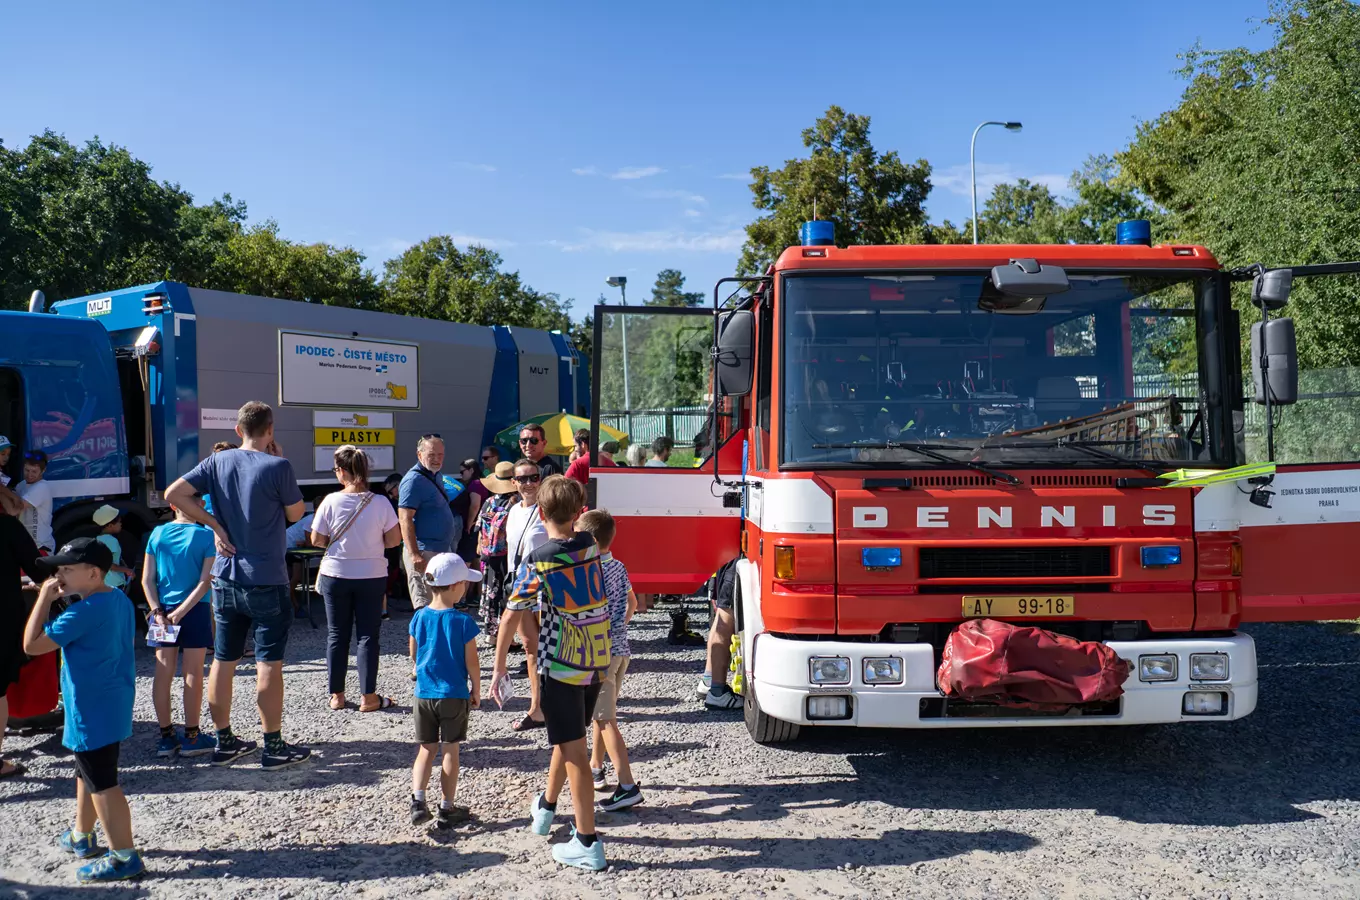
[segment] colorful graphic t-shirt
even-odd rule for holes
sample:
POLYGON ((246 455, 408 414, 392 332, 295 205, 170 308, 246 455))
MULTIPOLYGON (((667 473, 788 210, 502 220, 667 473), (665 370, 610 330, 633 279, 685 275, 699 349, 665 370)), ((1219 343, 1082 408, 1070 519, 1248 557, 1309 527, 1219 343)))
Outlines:
POLYGON ((626 567, 608 552, 600 556, 604 585, 610 620, 611 656, 631 656, 628 634, 627 613, 628 595, 632 590, 626 567))
POLYGON ((533 610, 541 604, 541 622, 538 651, 538 669, 559 682, 585 686, 601 681, 611 659, 609 613, 598 549, 592 536, 587 533, 578 533, 568 540, 549 539, 526 555, 519 565, 507 607, 510 611, 533 610))

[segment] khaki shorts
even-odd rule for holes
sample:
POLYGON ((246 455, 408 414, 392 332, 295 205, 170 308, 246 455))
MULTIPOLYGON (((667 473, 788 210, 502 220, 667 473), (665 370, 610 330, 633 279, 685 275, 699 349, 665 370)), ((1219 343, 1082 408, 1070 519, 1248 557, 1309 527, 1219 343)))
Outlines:
MULTIPOLYGON (((403 547, 403 562, 407 576, 409 595, 413 608, 418 609, 428 606, 431 601, 431 593, 429 585, 425 582, 423 572, 416 571, 411 553, 407 548, 403 547)), ((422 558, 427 561, 437 554, 427 551, 420 551, 422 558)))
POLYGON ((417 742, 422 744, 445 743, 458 743, 466 740, 470 706, 470 700, 465 698, 422 699, 417 697, 414 708, 415 729, 417 742))
POLYGON ((627 670, 630 658, 626 656, 616 656, 612 659, 603 681, 600 694, 596 703, 593 717, 596 722, 608 722, 617 720, 617 704, 621 685, 627 670))

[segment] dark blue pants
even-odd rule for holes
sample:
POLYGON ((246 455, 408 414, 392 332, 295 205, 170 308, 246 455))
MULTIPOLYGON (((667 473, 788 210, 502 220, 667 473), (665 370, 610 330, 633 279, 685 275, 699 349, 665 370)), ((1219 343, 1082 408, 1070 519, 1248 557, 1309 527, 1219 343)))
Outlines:
POLYGON ((318 579, 318 587, 324 599, 328 622, 327 661, 329 693, 344 693, 351 638, 357 633, 357 661, 361 694, 377 693, 377 678, 382 599, 386 586, 387 578, 359 579, 336 578, 323 575, 318 579))

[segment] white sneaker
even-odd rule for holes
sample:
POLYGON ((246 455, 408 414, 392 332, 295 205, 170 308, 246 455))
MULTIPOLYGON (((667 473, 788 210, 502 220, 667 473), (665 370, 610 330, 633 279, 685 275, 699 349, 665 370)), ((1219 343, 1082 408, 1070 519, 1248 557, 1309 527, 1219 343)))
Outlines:
POLYGON ((705 673, 698 682, 696 686, 696 694, 697 698, 702 699, 706 698, 710 691, 712 683, 712 677, 710 673, 705 673))
POLYGON ((704 706, 710 709, 736 709, 741 707, 743 702, 742 698, 734 692, 726 685, 714 685, 704 698, 704 706))

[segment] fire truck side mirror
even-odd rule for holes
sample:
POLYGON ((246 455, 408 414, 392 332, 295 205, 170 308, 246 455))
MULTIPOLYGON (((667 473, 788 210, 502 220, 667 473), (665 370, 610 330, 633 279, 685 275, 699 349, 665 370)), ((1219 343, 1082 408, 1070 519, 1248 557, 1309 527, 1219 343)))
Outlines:
POLYGON ((744 396, 751 391, 753 378, 754 346, 754 313, 749 310, 735 310, 725 314, 720 320, 720 327, 715 358, 715 365, 720 393, 726 396, 744 396))
POLYGON ((1298 364, 1294 324, 1291 318, 1281 318, 1251 325, 1250 351, 1256 404, 1266 403, 1266 386, 1268 381, 1271 405, 1290 405, 1296 403, 1298 398, 1298 364))
POLYGON ((1292 287, 1293 269, 1276 269, 1259 273, 1253 281, 1251 300, 1252 304, 1261 309, 1274 311, 1283 308, 1288 302, 1292 287))

